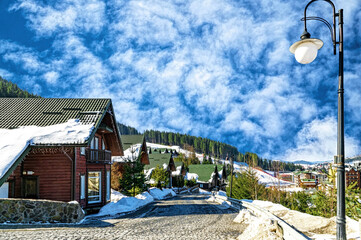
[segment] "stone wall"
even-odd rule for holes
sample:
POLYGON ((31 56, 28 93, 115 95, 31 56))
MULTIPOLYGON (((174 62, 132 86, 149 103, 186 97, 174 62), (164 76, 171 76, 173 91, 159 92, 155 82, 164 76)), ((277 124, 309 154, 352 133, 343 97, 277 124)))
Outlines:
POLYGON ((75 223, 81 221, 84 217, 83 211, 80 206, 77 202, 73 202, 69 203, 57 201, 44 200, 22 199, 0 199, 0 223, 75 223))

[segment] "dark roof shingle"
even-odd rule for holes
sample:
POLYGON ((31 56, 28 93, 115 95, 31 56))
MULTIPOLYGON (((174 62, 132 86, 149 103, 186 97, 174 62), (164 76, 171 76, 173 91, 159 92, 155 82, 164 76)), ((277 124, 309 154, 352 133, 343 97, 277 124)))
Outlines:
POLYGON ((12 129, 21 126, 48 126, 67 122, 70 119, 79 119, 84 124, 92 124, 97 125, 100 120, 102 115, 109 105, 111 101, 110 99, 87 99, 43 98, 0 98, 0 128, 12 129))

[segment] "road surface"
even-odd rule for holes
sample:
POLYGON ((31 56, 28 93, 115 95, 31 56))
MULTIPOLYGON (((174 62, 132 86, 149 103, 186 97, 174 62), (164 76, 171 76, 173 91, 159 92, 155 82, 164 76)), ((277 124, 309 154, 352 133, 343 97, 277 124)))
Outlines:
POLYGON ((223 206, 205 201, 207 197, 200 195, 181 195, 171 199, 155 202, 140 210, 134 213, 110 219, 87 219, 83 224, 60 226, 54 227, 54 224, 48 224, 27 226, 23 225, 11 226, 6 226, 2 225, 0 228, 0 239, 30 239, 34 240, 67 239, 134 239, 138 240, 149 239, 195 239, 199 240, 206 239, 236 239, 246 226, 232 222, 238 213, 231 209, 225 209, 223 206))

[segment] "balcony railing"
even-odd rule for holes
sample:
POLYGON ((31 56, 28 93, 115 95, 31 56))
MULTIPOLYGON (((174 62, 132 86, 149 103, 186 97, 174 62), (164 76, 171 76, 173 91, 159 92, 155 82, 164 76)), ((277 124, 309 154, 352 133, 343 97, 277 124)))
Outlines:
POLYGON ((90 149, 86 149, 86 156, 87 162, 96 163, 110 163, 111 161, 111 151, 105 150, 90 149))

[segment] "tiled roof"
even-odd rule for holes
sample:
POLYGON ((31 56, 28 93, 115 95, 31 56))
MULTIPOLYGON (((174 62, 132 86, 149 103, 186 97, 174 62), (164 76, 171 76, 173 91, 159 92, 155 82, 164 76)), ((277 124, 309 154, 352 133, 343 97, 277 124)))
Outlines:
POLYGON ((101 118, 111 101, 110 99, 78 99, 46 98, 0 98, 0 128, 8 128, 6 129, 16 128, 20 126, 28 126, 32 125, 39 126, 48 126, 67 122, 70 119, 79 119, 84 124, 92 124, 97 125, 101 119, 101 118))
POLYGON ((132 145, 137 144, 142 144, 143 139, 143 135, 121 135, 121 139, 122 139, 123 146, 125 150, 131 147, 132 145))
POLYGON ((165 153, 161 154, 156 152, 154 153, 149 154, 149 160, 150 164, 149 165, 145 165, 144 169, 148 170, 149 169, 154 168, 157 166, 163 167, 163 163, 164 164, 168 165, 171 157, 171 154, 169 153, 165 153))

